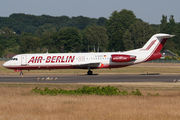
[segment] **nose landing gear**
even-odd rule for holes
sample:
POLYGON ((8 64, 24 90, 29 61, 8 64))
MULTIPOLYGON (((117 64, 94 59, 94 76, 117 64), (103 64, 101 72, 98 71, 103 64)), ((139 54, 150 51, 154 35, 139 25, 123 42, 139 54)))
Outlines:
POLYGON ((22 78, 23 76, 23 74, 21 70, 20 75, 22 78))
POLYGON ((23 77, 23 75, 22 70, 16 69, 13 70, 16 72, 20 72, 20 76, 23 77))

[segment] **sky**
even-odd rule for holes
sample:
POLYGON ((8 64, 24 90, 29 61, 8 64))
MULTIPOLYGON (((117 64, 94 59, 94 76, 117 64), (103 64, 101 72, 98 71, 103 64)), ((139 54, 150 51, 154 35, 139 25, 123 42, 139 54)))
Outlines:
POLYGON ((109 18, 114 10, 119 12, 123 9, 131 10, 136 16, 137 17, 150 24, 159 24, 161 23, 162 15, 168 16, 167 17, 169 22, 169 19, 170 15, 174 15, 175 22, 180 22, 180 0, 0 0, 0 16, 3 17, 7 17, 12 14, 15 13, 22 13, 34 15, 41 15, 43 14, 53 16, 60 16, 65 15, 70 17, 74 16, 76 17, 81 15, 84 16, 92 18, 97 18, 102 17, 109 18))

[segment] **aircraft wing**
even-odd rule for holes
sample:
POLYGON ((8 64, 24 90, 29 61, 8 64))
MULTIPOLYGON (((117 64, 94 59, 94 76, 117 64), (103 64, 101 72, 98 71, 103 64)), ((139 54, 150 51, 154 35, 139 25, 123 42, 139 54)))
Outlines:
POLYGON ((91 68, 97 68, 100 64, 102 62, 90 62, 88 63, 76 64, 72 64, 73 67, 80 68, 86 68, 90 67, 91 68))

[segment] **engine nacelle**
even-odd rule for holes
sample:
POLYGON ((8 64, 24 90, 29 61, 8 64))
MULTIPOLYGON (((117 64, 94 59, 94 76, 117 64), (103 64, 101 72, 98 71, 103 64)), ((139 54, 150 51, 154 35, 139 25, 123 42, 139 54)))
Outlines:
POLYGON ((136 59, 136 56, 131 55, 127 55, 113 54, 115 55, 111 55, 111 61, 114 62, 128 62, 132 61, 136 59))

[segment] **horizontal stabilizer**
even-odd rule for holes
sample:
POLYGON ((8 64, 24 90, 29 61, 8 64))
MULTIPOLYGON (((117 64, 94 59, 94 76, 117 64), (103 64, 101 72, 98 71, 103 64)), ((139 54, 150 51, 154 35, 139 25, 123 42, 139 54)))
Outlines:
POLYGON ((160 38, 167 38, 174 37, 176 35, 164 34, 159 34, 155 37, 160 38))

